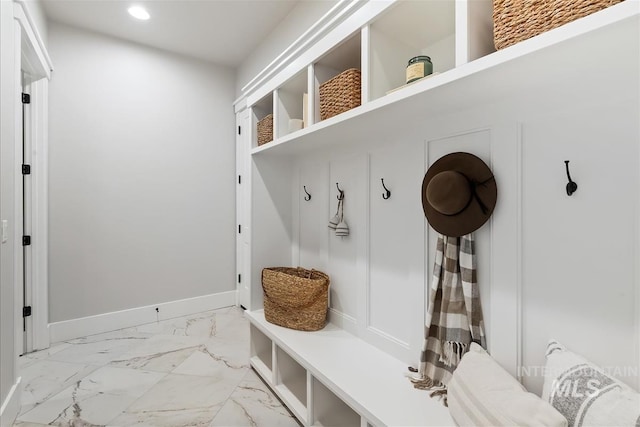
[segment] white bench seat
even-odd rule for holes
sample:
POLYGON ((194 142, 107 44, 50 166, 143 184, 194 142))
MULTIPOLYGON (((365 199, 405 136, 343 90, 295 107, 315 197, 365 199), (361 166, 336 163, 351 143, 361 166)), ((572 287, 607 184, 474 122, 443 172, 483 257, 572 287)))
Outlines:
POLYGON ((455 426, 447 408, 437 400, 430 398, 428 392, 416 389, 404 375, 407 370, 406 364, 332 324, 328 324, 323 330, 312 332, 303 332, 280 327, 267 322, 262 311, 245 312, 252 325, 252 341, 251 364, 299 419, 305 425, 353 425, 357 421, 363 426, 455 426))

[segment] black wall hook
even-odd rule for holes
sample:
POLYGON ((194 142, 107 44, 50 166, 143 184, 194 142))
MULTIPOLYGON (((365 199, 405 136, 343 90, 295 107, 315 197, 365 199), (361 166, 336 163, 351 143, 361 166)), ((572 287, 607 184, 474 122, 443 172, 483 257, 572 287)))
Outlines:
POLYGON ((305 201, 310 201, 311 199, 311 194, 307 192, 306 186, 303 186, 304 191, 306 194, 306 196, 304 198, 305 201))
POLYGON ((384 178, 381 178, 382 185, 385 191, 386 192, 382 194, 383 199, 387 200, 388 199, 391 197, 391 191, 385 186, 384 182, 384 178))
POLYGON ((569 170, 569 160, 565 160, 565 162, 567 177, 569 181, 566 186, 566 191, 568 196, 570 196, 577 191, 578 186, 576 182, 572 181, 569 170))
POLYGON ((337 183, 336 182, 336 186, 340 194, 337 197, 338 200, 343 200, 344 198, 344 191, 339 188, 339 184, 337 183))

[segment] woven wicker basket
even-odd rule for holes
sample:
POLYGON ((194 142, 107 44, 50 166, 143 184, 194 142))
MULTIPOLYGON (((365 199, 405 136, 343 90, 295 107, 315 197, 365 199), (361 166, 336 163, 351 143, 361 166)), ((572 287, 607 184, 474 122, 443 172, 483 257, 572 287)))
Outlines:
POLYGON ((269 142, 273 140, 273 114, 269 114, 257 123, 257 138, 259 146, 269 142))
POLYGON ((494 42, 497 49, 504 48, 542 33, 577 19, 599 11, 624 0, 493 0, 494 42))
POLYGON ((326 274, 316 270, 307 270, 303 268, 272 267, 263 269, 262 274, 262 284, 264 295, 264 311, 266 320, 272 323, 292 329, 307 331, 313 331, 321 329, 325 326, 328 308, 328 294, 330 279, 326 274))
POLYGON ((361 74, 359 70, 352 68, 343 72, 324 83, 319 86, 320 115, 321 120, 324 120, 361 105, 361 74))

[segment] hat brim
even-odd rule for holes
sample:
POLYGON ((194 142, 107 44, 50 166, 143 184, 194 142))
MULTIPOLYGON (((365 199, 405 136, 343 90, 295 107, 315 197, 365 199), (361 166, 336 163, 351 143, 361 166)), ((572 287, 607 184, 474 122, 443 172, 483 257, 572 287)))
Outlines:
POLYGON ((459 237, 477 230, 488 221, 495 207, 497 199, 497 186, 491 170, 484 161, 472 154, 463 152, 456 152, 444 156, 434 162, 425 175, 422 186, 422 199, 423 209, 428 222, 435 231, 450 237, 459 237), (463 174, 470 180, 484 184, 476 186, 476 194, 486 208, 484 212, 480 203, 474 197, 463 211, 455 215, 446 215, 439 212, 427 201, 427 188, 431 180, 438 174, 445 171, 455 171, 463 174))

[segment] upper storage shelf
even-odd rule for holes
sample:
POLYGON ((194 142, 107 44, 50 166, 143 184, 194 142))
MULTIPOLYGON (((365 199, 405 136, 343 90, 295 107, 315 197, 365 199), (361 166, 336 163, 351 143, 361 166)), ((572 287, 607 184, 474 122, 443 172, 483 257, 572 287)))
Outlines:
POLYGON ((252 145, 254 148, 265 141, 272 141, 274 138, 274 130, 272 125, 269 125, 270 129, 268 129, 269 136, 265 136, 266 129, 264 125, 263 119, 267 119, 269 115, 273 117, 274 105, 273 94, 270 93, 253 105, 251 118, 252 126, 256 131, 252 132, 252 145), (258 130, 259 127, 260 133, 258 130))
POLYGON ((307 70, 305 69, 300 72, 278 89, 277 88, 275 99, 276 110, 274 125, 276 138, 280 138, 296 132, 304 127, 304 117, 305 103, 307 99, 306 95, 308 91, 307 70))
MULTIPOLYGON (((332 98, 326 94, 333 91, 327 85, 333 80, 344 73, 349 71, 357 73, 361 73, 361 35, 359 31, 342 42, 318 60, 314 64, 310 69, 314 77, 312 80, 312 88, 313 96, 310 102, 314 103, 314 110, 313 123, 318 123, 323 120, 331 117, 335 112, 331 114, 326 114, 333 108, 326 108, 332 103, 326 101, 332 98), (322 115, 321 101, 324 96, 325 104, 325 116, 322 115)), ((353 86, 353 79, 348 79, 342 82, 348 84, 342 87, 345 100, 351 99, 355 107, 361 103, 360 95, 354 96, 361 91, 361 85, 353 86)), ((349 108, 352 106, 341 106, 344 108, 349 108)), ((330 87, 336 88, 335 84, 330 87)))
POLYGON ((371 100, 385 96, 389 91, 405 85, 405 68, 409 59, 419 55, 430 56, 434 73, 442 73, 455 67, 456 36, 455 31, 455 2, 443 0, 400 2, 373 22, 369 27, 369 53, 370 85, 369 92, 371 100))
MULTIPOLYGON (((308 109, 312 118, 304 129, 288 134, 279 133, 273 142, 252 149, 252 155, 298 155, 306 152, 325 149, 333 144, 344 144, 346 139, 351 144, 365 143, 372 138, 390 137, 426 117, 454 112, 480 105, 487 105, 509 96, 544 93, 557 86, 588 90, 593 80, 607 78, 607 73, 627 73, 637 69, 640 1, 628 0, 497 52, 488 53, 486 22, 487 7, 492 2, 476 1, 433 0, 428 2, 412 1, 397 1, 371 18, 355 33, 347 33, 302 70, 307 75, 308 109), (335 73, 359 63, 362 74, 362 105, 326 120, 319 121, 317 86, 335 73), (404 86, 406 60, 421 53, 430 56, 438 74, 404 86), (469 23, 462 28, 460 22, 469 23)), ((280 87, 286 88, 290 83, 286 78, 280 87)), ((294 74, 291 81, 302 81, 294 74)))

